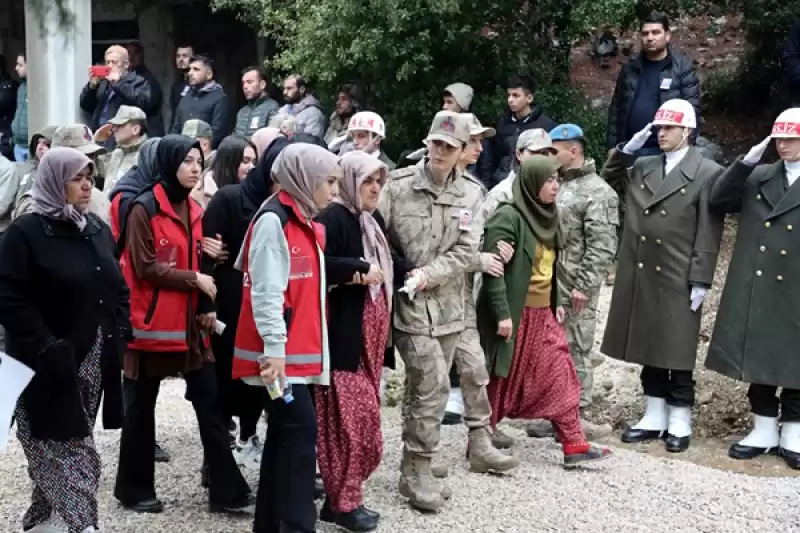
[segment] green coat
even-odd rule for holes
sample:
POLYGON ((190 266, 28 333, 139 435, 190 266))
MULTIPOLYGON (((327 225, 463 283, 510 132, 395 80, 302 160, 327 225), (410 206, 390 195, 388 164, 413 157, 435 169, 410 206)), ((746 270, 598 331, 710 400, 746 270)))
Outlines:
MULTIPOLYGON (((485 228, 483 252, 498 253, 497 243, 502 240, 514 246, 515 252, 510 262, 506 266, 503 278, 484 274, 477 305, 477 323, 490 374, 504 378, 509 374, 520 321, 523 313, 538 243, 535 236, 519 211, 511 204, 502 204, 487 222, 485 228), (497 322, 511 317, 513 325, 512 337, 509 342, 497 335, 497 322)), ((558 306, 556 284, 558 251, 554 260, 551 293, 551 307, 553 311, 558 306)))
POLYGON ((710 199, 711 206, 728 213, 740 213, 736 240, 717 314, 714 331, 705 364, 707 368, 739 381, 800 390, 800 358, 797 353, 800 342, 800 180, 787 189, 786 173, 783 162, 749 167, 739 159, 715 182, 710 199))

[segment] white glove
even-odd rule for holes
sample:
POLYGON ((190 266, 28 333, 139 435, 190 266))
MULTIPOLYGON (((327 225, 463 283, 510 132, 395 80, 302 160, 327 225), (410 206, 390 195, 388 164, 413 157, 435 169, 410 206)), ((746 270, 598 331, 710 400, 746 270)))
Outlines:
POLYGON ((742 163, 749 166, 755 166, 759 163, 763 156, 771 140, 771 136, 767 136, 762 142, 752 147, 748 152, 742 159, 742 163))
POLYGON ((426 155, 428 150, 427 147, 424 147, 419 149, 412 152, 406 156, 409 160, 413 160, 417 161, 421 159, 426 155))
POLYGON ((696 312, 700 307, 708 291, 708 288, 701 286, 693 285, 691 289, 690 300, 690 308, 692 312, 696 312))
POLYGON ((642 148, 652 134, 652 123, 648 123, 643 129, 638 132, 626 143, 622 149, 622 152, 628 155, 632 155, 641 148, 642 148))
POLYGON ((413 300, 416 293, 417 287, 423 279, 423 275, 419 271, 418 273, 410 277, 405 280, 404 286, 399 289, 399 292, 407 293, 409 300, 413 300))
POLYGON ((341 146, 348 140, 349 134, 346 133, 342 135, 331 140, 328 146, 329 151, 337 154, 341 146))

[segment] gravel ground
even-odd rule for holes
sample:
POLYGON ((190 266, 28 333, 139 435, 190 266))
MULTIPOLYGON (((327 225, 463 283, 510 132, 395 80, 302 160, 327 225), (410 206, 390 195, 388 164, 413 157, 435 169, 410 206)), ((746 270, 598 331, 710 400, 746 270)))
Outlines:
MULTIPOLYGON (((506 430, 519 439, 514 451, 523 457, 523 465, 513 474, 502 478, 468 473, 464 457, 465 427, 444 427, 443 451, 454 466, 449 481, 455 495, 439 515, 421 515, 410 509, 396 491, 400 453, 400 425, 398 408, 384 408, 385 457, 381 466, 368 483, 365 501, 384 515, 380 531, 410 533, 559 531, 619 533, 750 532, 797 531, 800 527, 800 513, 796 505, 800 478, 757 478, 621 449, 613 458, 590 469, 568 472, 559 467, 560 449, 550 440, 527 439, 519 429, 509 425, 506 430)), ((157 432, 159 439, 173 455, 172 463, 157 466, 157 487, 168 509, 161 515, 140 515, 122 510, 112 496, 119 433, 97 431, 97 442, 105 463, 100 498, 103 533, 137 533, 162 530, 204 533, 243 533, 250 531, 251 517, 219 517, 205 512, 205 492, 199 485, 200 444, 191 406, 183 400, 184 385, 173 379, 163 385, 158 410, 160 421, 157 432)), ((31 490, 20 445, 13 440, 6 455, 0 457, 0 532, 17 532, 31 490)), ((321 525, 319 532, 336 532, 333 526, 321 525)), ((255 486, 256 473, 248 472, 248 480, 255 486)))

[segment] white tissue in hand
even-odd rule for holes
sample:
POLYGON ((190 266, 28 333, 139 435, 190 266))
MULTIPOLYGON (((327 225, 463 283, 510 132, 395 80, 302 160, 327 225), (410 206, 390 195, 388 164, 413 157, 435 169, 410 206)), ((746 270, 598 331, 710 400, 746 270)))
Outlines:
POLYGON ((215 327, 215 331, 217 335, 222 335, 226 327, 226 324, 218 319, 216 321, 215 327))
POLYGON ((699 309, 708 291, 706 287, 693 286, 691 290, 690 301, 691 299, 691 311, 695 312, 699 309))
POLYGON ((416 292, 416 288, 421 281, 421 274, 416 274, 406 279, 403 287, 399 289, 399 292, 407 293, 409 300, 413 300, 416 292))

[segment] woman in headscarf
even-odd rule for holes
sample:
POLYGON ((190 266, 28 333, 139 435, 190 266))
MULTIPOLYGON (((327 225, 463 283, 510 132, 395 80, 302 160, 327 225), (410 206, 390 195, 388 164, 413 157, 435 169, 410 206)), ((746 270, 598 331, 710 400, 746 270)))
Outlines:
POLYGON ((16 406, 17 434, 28 461, 28 470, 33 485, 32 502, 23 519, 23 530, 87 533, 98 531, 97 495, 102 466, 92 436, 102 393, 104 428, 117 430, 122 424, 119 367, 123 339, 130 337, 128 291, 116 258, 114 241, 108 226, 88 211, 95 167, 89 158, 73 148, 53 148, 41 159, 33 189, 32 212, 20 216, 6 232, 0 244, 0 321, 7 331, 7 353, 37 372, 16 406))
POLYGON ((337 183, 341 175, 337 157, 323 148, 305 144, 292 144, 281 152, 272 168, 272 174, 280 186, 280 192, 262 205, 248 229, 237 263, 244 273, 242 303, 236 335, 232 376, 258 388, 274 384, 286 391, 291 387, 291 397, 278 398, 267 402, 269 422, 262 461, 253 533, 289 532, 310 533, 315 532, 316 510, 314 502, 317 422, 310 386, 325 386, 329 384, 328 330, 326 321, 325 228, 312 218, 337 195, 337 183))
POLYGON ((332 522, 349 531, 373 531, 377 525, 377 514, 362 505, 362 485, 380 463, 382 456, 379 389, 389 333, 394 279, 402 280, 413 267, 398 261, 403 268, 396 268, 388 242, 383 218, 376 209, 381 189, 388 176, 388 166, 366 152, 351 152, 343 156, 340 164, 343 174, 337 199, 316 218, 326 229, 325 257, 327 281, 330 287, 328 309, 331 385, 315 390, 318 428, 318 460, 327 495, 320 517, 323 521, 332 522))
POLYGON ((221 188, 228 185, 238 183, 244 179, 250 170, 254 169, 257 159, 257 150, 255 144, 244 137, 237 135, 230 135, 222 140, 218 148, 213 162, 191 193, 191 197, 201 205, 205 207, 213 195, 221 188))
POLYGON ((131 291, 131 318, 134 340, 128 344, 124 359, 124 377, 132 382, 133 397, 129 402, 121 438, 115 497, 126 507, 138 512, 162 512, 163 504, 156 496, 154 477, 154 455, 155 407, 161 380, 168 376, 181 375, 186 382, 187 396, 194 406, 209 472, 209 511, 227 512, 244 508, 252 503, 252 494, 233 461, 219 403, 212 353, 208 348, 207 336, 214 330, 216 318, 212 308, 216 290, 212 276, 200 272, 202 224, 202 209, 188 197, 200 177, 204 159, 198 142, 180 135, 169 135, 161 139, 156 150, 159 181, 132 201, 127 222, 121 269, 131 291))
POLYGON ((142 145, 138 155, 137 164, 122 176, 109 193, 109 199, 111 203, 110 214, 111 228, 115 239, 119 239, 123 223, 127 218, 128 210, 130 203, 141 191, 155 183, 158 172, 156 161, 156 151, 160 138, 152 138, 145 141, 142 145))
POLYGON ((564 310, 558 303, 555 271, 561 240, 555 199, 559 188, 558 162, 545 156, 535 155, 523 162, 513 186, 513 196, 510 203, 502 204, 487 223, 483 251, 499 253, 498 242, 514 243, 514 253, 501 278, 484 274, 478 304, 478 325, 490 372, 488 393, 492 408, 491 422, 494 428, 503 418, 546 419, 552 422, 564 453, 564 466, 571 467, 587 462, 606 458, 611 454, 610 450, 589 444, 581 427, 579 414, 580 386, 563 328, 564 310))
POLYGON ((276 138, 258 162, 256 167, 239 183, 222 187, 209 202, 203 217, 204 248, 206 252, 204 260, 213 274, 217 289, 217 318, 227 326, 221 335, 212 335, 211 342, 216 363, 217 379, 225 425, 230 425, 233 416, 239 416, 239 429, 238 440, 234 443, 235 451, 234 456, 238 465, 257 469, 260 464, 263 448, 256 434, 257 423, 264 408, 265 394, 263 388, 250 387, 239 381, 234 381, 231 376, 235 338, 242 298, 242 286, 243 274, 234 264, 240 252, 246 233, 251 221, 264 201, 278 190, 271 176, 271 167, 281 150, 290 143, 285 137, 276 138), (222 243, 224 248, 217 247, 217 243, 222 243))
POLYGON ((250 140, 255 145, 258 159, 264 157, 270 145, 278 138, 284 136, 280 129, 273 127, 266 127, 258 130, 253 134, 250 140))

